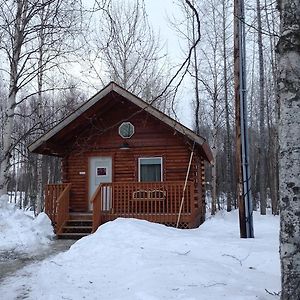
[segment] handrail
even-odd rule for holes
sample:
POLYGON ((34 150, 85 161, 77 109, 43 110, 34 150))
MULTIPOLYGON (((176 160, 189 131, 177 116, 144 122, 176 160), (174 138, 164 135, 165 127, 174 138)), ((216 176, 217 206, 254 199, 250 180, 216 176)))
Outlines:
POLYGON ((91 198, 90 203, 92 203, 93 204, 96 200, 98 193, 99 193, 101 184, 99 184, 93 194, 91 198))
POLYGON ((93 205, 93 219, 92 232, 95 232, 100 225, 101 223, 101 209, 102 211, 101 205, 102 207, 101 195, 100 190, 101 192, 101 183, 96 189, 92 196, 90 201, 93 205))
POLYGON ((59 196, 57 200, 57 208, 56 223, 56 227, 57 231, 56 231, 58 234, 62 232, 63 227, 65 223, 69 218, 69 206, 71 183, 67 184, 67 185, 59 196))
POLYGON ((45 209, 44 207, 45 212, 48 216, 52 222, 54 226, 55 226, 57 215, 57 201, 59 197, 64 190, 68 185, 68 183, 62 183, 58 184, 47 184, 45 187, 45 209))

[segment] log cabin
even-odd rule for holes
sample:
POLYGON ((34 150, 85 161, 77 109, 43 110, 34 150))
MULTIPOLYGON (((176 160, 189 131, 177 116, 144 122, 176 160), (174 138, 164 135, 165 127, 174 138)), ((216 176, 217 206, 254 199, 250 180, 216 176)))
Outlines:
POLYGON ((181 228, 195 228, 205 220, 205 184, 204 163, 213 161, 211 151, 205 139, 115 83, 113 81, 28 147, 31 152, 61 157, 61 183, 45 185, 45 211, 54 225, 58 237, 78 238, 93 232, 102 224, 120 217, 137 218, 181 228))

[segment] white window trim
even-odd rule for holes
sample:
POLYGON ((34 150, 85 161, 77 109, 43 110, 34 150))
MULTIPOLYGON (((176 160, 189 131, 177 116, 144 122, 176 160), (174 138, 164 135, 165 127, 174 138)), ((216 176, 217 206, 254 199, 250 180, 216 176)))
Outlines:
POLYGON ((140 173, 141 175, 140 168, 141 164, 141 160, 154 159, 160 159, 161 169, 161 178, 160 182, 163 182, 163 158, 161 157, 141 157, 139 158, 138 159, 138 182, 141 182, 140 173))

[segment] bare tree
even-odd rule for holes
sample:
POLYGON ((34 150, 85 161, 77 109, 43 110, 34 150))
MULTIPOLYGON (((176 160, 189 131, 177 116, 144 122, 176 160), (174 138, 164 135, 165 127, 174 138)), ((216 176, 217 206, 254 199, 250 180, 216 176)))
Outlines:
POLYGON ((230 114, 230 94, 229 83, 232 65, 228 58, 228 52, 231 52, 232 45, 227 45, 227 40, 229 35, 228 31, 233 29, 228 26, 228 4, 223 1, 214 0, 209 4, 202 8, 202 18, 205 20, 202 27, 203 35, 201 50, 201 74, 200 78, 201 86, 207 102, 206 107, 211 108, 205 112, 210 118, 211 136, 210 140, 214 161, 212 168, 212 214, 216 213, 216 206, 220 209, 219 194, 219 183, 223 180, 227 183, 222 185, 225 193, 226 193, 228 209, 230 209, 231 201, 231 192, 230 183, 233 179, 232 172, 227 179, 226 176, 222 176, 221 168, 225 159, 225 165, 224 169, 227 175, 232 170, 231 166, 232 164, 230 156, 231 151, 230 114), (219 157, 222 149, 225 154, 222 164, 217 164, 220 162, 219 157), (221 140, 222 127, 225 127, 225 133, 227 138, 221 140), (221 18, 222 22, 218 22, 221 18), (220 146, 224 143, 224 147, 220 146))
POLYGON ((228 1, 219 1, 215 0, 208 4, 203 5, 200 2, 198 7, 195 0, 193 3, 195 7, 199 12, 201 20, 201 35, 199 35, 200 31, 200 25, 196 20, 194 13, 190 11, 188 6, 180 2, 178 4, 185 18, 184 21, 174 18, 171 22, 172 26, 189 47, 193 44, 197 36, 201 36, 201 43, 193 49, 188 72, 192 79, 194 96, 193 98, 194 120, 195 131, 209 136, 214 156, 214 161, 211 174, 212 204, 212 213, 214 214, 216 210, 216 204, 220 209, 220 203, 218 200, 218 181, 222 183, 223 188, 227 195, 227 206, 230 211, 233 184, 231 151, 232 151, 230 118, 231 110, 230 99, 231 95, 230 86, 230 81, 232 73, 232 62, 229 58, 232 46, 228 44, 232 29, 229 16, 230 8, 228 1), (222 132, 228 139, 222 139, 221 135, 221 131, 225 124, 227 132, 222 132), (220 161, 220 157, 224 152, 226 156, 226 160, 224 165, 225 156, 220 161), (218 165, 219 161, 223 162, 218 165))
MULTIPOLYGON (((97 71, 100 77, 106 72, 105 76, 118 83, 125 88, 149 101, 157 96, 166 84, 164 77, 166 65, 163 59, 166 55, 161 53, 159 39, 154 33, 148 21, 143 1, 124 1, 122 2, 112 2, 108 3, 106 10, 102 10, 102 15, 95 38, 96 42, 93 47, 98 51, 93 55, 98 58, 103 62, 98 65, 102 67, 102 72, 97 71)), ((157 107, 163 99, 158 99, 155 103, 157 107)))
POLYGON ((277 47, 279 54, 279 68, 278 79, 279 85, 280 107, 279 139, 280 143, 280 203, 281 207, 280 216, 280 250, 282 283, 282 287, 281 300, 299 300, 300 290, 300 220, 299 216, 300 212, 300 117, 300 36, 300 2, 297 0, 281 0, 278 4, 281 18, 280 38, 277 47))
MULTIPOLYGON (((76 11, 76 1, 48 0, 41 1, 37 0, 31 1, 27 0, 13 1, 3 1, 0 2, 1 38, 0 48, 1 52, 5 54, 9 63, 8 67, 3 69, 7 74, 9 82, 7 104, 4 118, 3 133, 3 147, 0 157, 0 195, 7 192, 7 186, 10 178, 9 174, 11 154, 14 146, 12 142, 12 132, 16 108, 17 106, 30 97, 30 95, 20 97, 19 92, 26 87, 29 87, 43 68, 43 73, 48 69, 52 69, 58 65, 57 57, 60 50, 66 48, 65 40, 60 33, 67 28, 72 28, 77 21, 72 15, 71 10, 76 11), (38 35, 43 30, 52 32, 52 39, 44 41, 43 48, 47 50, 47 59, 43 58, 42 62, 37 63, 36 55, 40 50, 40 45, 38 41, 38 35), (51 11, 44 23, 40 17, 42 12, 49 13, 51 11)), ((28 88, 29 93, 36 93, 32 89, 28 88)))
MULTIPOLYGON (((37 51, 35 54, 37 62, 37 72, 36 76, 37 84, 37 107, 36 122, 38 125, 37 135, 45 133, 46 129, 42 115, 44 100, 43 98, 45 86, 45 77, 50 67, 56 66, 57 60, 63 55, 73 53, 73 47, 70 47, 68 41, 78 33, 78 30, 74 23, 77 13, 75 14, 70 10, 68 18, 64 13, 60 13, 60 10, 69 8, 63 6, 62 0, 57 1, 53 1, 52 5, 45 6, 37 13, 36 18, 38 21, 39 27, 37 31, 37 51)), ((40 153, 37 157, 37 190, 35 211, 37 215, 43 210, 43 174, 42 169, 43 157, 40 153)))
POLYGON ((265 81, 264 62, 263 51, 262 30, 261 9, 260 4, 260 0, 256 0, 257 8, 257 31, 258 37, 257 41, 258 45, 259 63, 259 147, 258 151, 259 169, 259 186, 260 208, 261 214, 264 215, 266 214, 266 172, 265 174, 266 168, 266 163, 265 146, 266 142, 265 133, 265 81))
POLYGON ((233 169, 232 162, 233 164, 232 153, 232 138, 231 134, 230 113, 230 107, 229 80, 230 76, 228 75, 229 71, 228 69, 230 66, 228 60, 228 49, 227 42, 229 34, 228 33, 228 27, 230 28, 228 24, 229 2, 226 0, 222 0, 221 4, 222 8, 221 13, 222 11, 222 28, 223 66, 224 88, 224 96, 225 116, 225 120, 226 134, 224 151, 226 156, 226 164, 225 168, 226 172, 226 186, 225 188, 226 196, 227 212, 231 211, 232 207, 233 189, 233 169))
POLYGON ((268 110, 267 114, 271 116, 268 119, 268 127, 269 141, 267 157, 268 155, 268 165, 267 169, 270 173, 269 178, 270 193, 272 209, 272 214, 279 214, 279 173, 278 154, 279 150, 278 139, 279 106, 279 95, 277 82, 278 66, 278 55, 275 50, 278 39, 279 21, 279 16, 274 3, 270 4, 265 0, 264 7, 265 5, 265 11, 266 27, 268 32, 272 32, 275 34, 269 34, 268 37, 269 58, 270 73, 268 77, 269 81, 269 90, 266 94, 269 99, 268 110))

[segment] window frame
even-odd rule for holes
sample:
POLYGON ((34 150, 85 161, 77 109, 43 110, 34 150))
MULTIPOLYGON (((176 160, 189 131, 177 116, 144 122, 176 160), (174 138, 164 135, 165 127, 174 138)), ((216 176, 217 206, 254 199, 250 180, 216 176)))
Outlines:
POLYGON ((127 121, 128 122, 122 122, 119 127, 118 130, 119 136, 123 138, 124 139, 129 139, 134 135, 135 131, 135 127, 132 123, 127 121), (121 132, 121 127, 127 125, 128 123, 132 128, 132 133, 131 135, 127 137, 122 135, 121 132))
POLYGON ((144 181, 141 181, 141 168, 140 170, 141 165, 141 161, 143 160, 156 159, 160 159, 161 171, 161 180, 156 182, 163 182, 163 157, 159 156, 161 157, 139 157, 138 160, 138 182, 143 182, 148 183, 144 181))

